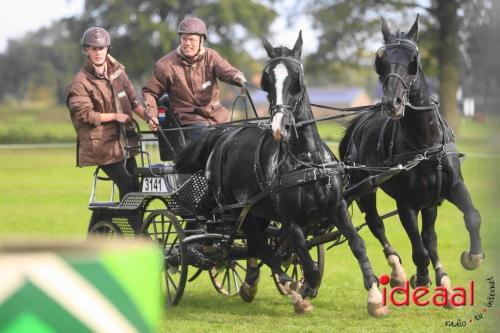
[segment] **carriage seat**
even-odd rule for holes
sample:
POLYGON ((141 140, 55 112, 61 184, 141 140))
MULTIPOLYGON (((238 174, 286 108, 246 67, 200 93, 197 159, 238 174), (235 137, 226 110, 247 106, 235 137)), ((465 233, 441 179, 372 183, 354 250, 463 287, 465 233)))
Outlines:
POLYGON ((175 174, 179 173, 175 168, 173 164, 163 164, 159 163, 157 164, 152 164, 151 166, 137 167, 134 171, 134 175, 137 176, 149 177, 153 177, 161 175, 161 176, 171 174, 175 174))

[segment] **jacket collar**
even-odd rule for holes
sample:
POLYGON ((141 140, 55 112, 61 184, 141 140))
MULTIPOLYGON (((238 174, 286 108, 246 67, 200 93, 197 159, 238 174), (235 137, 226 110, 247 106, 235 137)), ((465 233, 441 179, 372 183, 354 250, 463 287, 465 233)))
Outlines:
POLYGON ((195 57, 191 58, 186 57, 182 52, 181 50, 181 46, 179 45, 176 50, 177 54, 178 57, 181 62, 186 65, 191 66, 195 65, 195 64, 200 62, 204 55, 205 55, 206 51, 205 47, 202 45, 200 45, 200 49, 198 53, 195 57))
MULTIPOLYGON (((125 67, 109 54, 108 54, 106 58, 107 72, 107 76, 111 81, 113 80, 121 74, 125 68, 125 67)), ((84 64, 83 67, 84 71, 89 74, 96 78, 101 78, 101 77, 97 75, 94 65, 87 59, 89 58, 85 58, 84 64)))

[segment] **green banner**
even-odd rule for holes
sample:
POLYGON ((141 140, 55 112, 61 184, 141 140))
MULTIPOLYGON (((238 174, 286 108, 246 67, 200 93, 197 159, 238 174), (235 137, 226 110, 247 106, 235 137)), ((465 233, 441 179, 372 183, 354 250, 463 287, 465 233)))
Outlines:
POLYGON ((0 333, 52 332, 156 332, 161 314, 161 293, 160 289, 162 257, 157 248, 149 242, 108 240, 77 242, 4 242, 0 248, 0 333))

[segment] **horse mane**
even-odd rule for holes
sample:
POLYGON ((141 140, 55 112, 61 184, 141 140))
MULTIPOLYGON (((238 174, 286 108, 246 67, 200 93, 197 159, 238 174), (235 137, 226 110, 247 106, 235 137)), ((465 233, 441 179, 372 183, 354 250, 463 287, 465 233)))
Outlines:
POLYGON ((204 134, 197 140, 191 142, 182 150, 177 155, 175 161, 175 167, 178 172, 185 173, 194 173, 200 170, 205 170, 208 159, 213 147, 225 130, 222 128, 216 128, 210 130, 204 134))
POLYGON ((341 161, 343 161, 346 153, 347 153, 347 149, 355 128, 358 123, 364 115, 363 114, 357 116, 352 120, 348 123, 347 127, 344 132, 344 134, 339 144, 339 156, 341 161))

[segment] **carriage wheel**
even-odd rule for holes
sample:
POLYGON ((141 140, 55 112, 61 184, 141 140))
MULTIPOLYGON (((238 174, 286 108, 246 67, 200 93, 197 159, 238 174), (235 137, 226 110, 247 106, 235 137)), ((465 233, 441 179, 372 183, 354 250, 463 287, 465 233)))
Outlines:
POLYGON ((111 238, 119 237, 123 237, 122 231, 120 229, 116 224, 110 221, 103 220, 98 222, 92 226, 88 232, 89 235, 97 236, 97 237, 106 239, 111 238))
POLYGON ((184 234, 181 224, 171 212, 167 210, 158 210, 152 212, 146 219, 141 227, 140 233, 157 243, 163 249, 164 259, 163 272, 165 276, 165 282, 163 285, 166 290, 166 300, 168 305, 177 305, 182 297, 185 287, 187 279, 188 267, 186 258, 187 248, 183 242, 184 234))
POLYGON ((239 294, 239 291, 244 281, 246 274, 246 264, 245 260, 232 260, 227 262, 224 266, 218 267, 212 267, 209 271, 210 279, 213 285, 217 292, 223 295, 228 296, 234 296, 239 294))
MULTIPOLYGON (((294 280, 302 282, 304 281, 304 275, 302 266, 299 258, 297 254, 293 252, 291 252, 286 255, 282 257, 282 261, 281 266, 284 272, 290 277, 294 280)), ((311 256, 314 262, 318 267, 320 275, 317 288, 319 288, 321 284, 322 279, 324 270, 325 256, 325 250, 323 245, 319 245, 310 250, 311 256)), ((273 274, 273 280, 280 294, 287 295, 285 287, 279 282, 279 278, 277 274, 273 274)))

